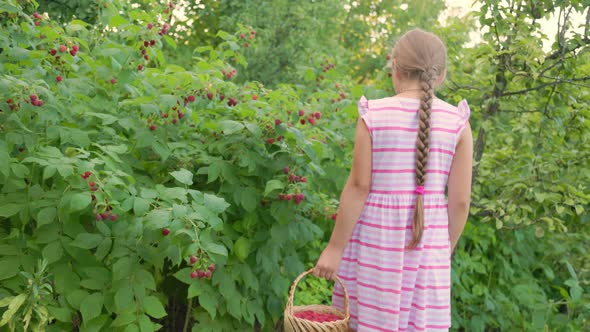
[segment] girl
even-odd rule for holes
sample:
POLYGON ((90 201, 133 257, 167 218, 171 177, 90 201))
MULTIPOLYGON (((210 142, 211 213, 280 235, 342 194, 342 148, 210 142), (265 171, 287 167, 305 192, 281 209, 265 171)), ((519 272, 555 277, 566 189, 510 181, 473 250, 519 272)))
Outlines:
MULTIPOLYGON (((359 332, 378 331, 382 332, 405 331, 447 331, 451 324, 450 309, 450 267, 451 255, 463 230, 469 212, 473 142, 471 130, 468 121, 470 110, 464 99, 456 107, 436 98, 433 89, 444 81, 446 73, 446 48, 440 39, 433 34, 417 29, 404 34, 393 48, 392 63, 395 96, 376 100, 366 100, 363 96, 358 105, 360 116, 357 124, 352 169, 341 196, 338 216, 329 243, 321 255, 314 269, 315 276, 333 279, 337 273, 349 292, 351 317, 350 328, 359 332)), ((332 300, 335 307, 343 308, 343 291, 336 283, 332 300)))

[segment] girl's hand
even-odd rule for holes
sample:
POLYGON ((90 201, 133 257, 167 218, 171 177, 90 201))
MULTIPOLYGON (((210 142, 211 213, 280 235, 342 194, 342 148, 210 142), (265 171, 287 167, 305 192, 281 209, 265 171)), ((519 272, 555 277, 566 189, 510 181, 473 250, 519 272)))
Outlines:
POLYGON ((332 247, 328 245, 321 254, 319 259, 314 269, 313 273, 316 277, 320 277, 325 278, 333 281, 336 277, 341 260, 342 256, 342 251, 332 247))

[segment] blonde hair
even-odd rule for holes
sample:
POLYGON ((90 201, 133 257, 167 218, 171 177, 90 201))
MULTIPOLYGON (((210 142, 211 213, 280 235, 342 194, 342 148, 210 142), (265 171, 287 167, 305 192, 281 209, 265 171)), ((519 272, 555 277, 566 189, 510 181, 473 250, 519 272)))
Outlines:
MULTIPOLYGON (((423 188, 426 181, 430 128, 430 118, 435 87, 441 76, 445 73, 447 61, 447 50, 442 41, 435 34, 418 29, 414 29, 404 34, 395 45, 392 52, 392 61, 394 60, 395 69, 401 76, 411 80, 418 80, 422 89, 422 93, 419 111, 419 127, 416 144, 416 186, 423 188)), ((417 247, 422 237, 424 224, 423 190, 417 191, 415 208, 412 240, 408 248, 413 249, 417 247)))

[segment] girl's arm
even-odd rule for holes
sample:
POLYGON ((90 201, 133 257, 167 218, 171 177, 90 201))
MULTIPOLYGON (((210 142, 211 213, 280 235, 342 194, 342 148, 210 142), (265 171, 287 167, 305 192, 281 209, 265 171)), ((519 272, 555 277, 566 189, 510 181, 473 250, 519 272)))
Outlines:
POLYGON ((341 194, 337 218, 335 224, 329 243, 320 256, 314 270, 314 276, 323 277, 329 279, 334 279, 337 273, 343 252, 352 235, 353 230, 361 214, 371 186, 372 164, 372 144, 369 132, 362 119, 360 117, 357 123, 352 167, 349 177, 341 194))
POLYGON ((453 251, 459 239, 465 225, 468 216, 470 203, 472 174, 473 138, 469 122, 461 132, 450 171, 448 182, 448 206, 449 228, 449 233, 451 245, 451 251, 453 251))

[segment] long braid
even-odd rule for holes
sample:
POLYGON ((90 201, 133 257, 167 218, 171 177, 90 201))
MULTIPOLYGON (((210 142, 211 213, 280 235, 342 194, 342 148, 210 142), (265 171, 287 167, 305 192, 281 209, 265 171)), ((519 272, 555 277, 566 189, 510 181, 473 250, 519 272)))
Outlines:
MULTIPOLYGON (((426 177, 429 147, 430 125, 430 119, 432 108, 432 103, 434 95, 434 88, 438 73, 435 68, 430 68, 420 73, 419 79, 421 87, 423 91, 421 98, 419 110, 419 128, 416 143, 416 186, 422 188, 426 185, 426 177)), ((424 224, 423 192, 419 192, 416 198, 414 217, 412 241, 409 246, 410 250, 416 248, 421 240, 423 232, 424 224)))

